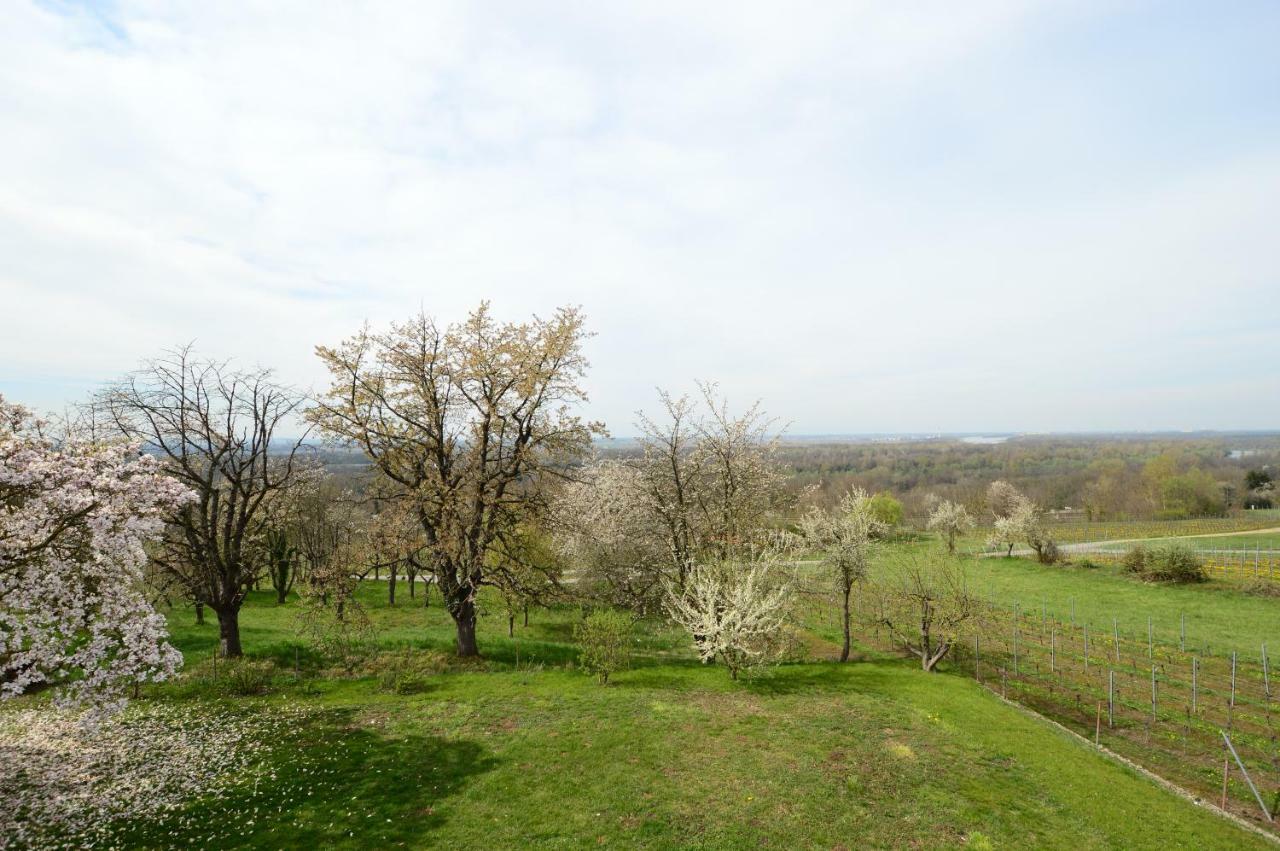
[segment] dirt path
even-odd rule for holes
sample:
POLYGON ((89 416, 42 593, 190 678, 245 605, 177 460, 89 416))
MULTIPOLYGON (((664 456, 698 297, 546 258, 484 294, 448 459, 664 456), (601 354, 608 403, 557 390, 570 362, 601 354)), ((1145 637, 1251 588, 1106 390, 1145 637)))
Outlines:
MULTIPOLYGON (((1102 546, 1176 540, 1233 537, 1272 534, 1280 534, 1280 527, 1215 533, 1205 533, 1192 535, 1100 540, 1101 541, 1067 543, 1060 545, 1059 549, 1066 552, 1083 551, 1102 546)), ((1022 556, 1034 553, 1030 548, 1015 548, 1013 556, 1022 556)), ((982 552, 980 556, 1003 556, 1005 551, 982 552)))

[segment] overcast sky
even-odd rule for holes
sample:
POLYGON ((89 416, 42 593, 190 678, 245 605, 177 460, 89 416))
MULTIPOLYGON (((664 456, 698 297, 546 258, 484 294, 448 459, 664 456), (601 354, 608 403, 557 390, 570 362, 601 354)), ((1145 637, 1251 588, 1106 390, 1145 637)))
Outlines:
POLYGON ((1280 428, 1280 2, 1069 2, 615 3, 68 3, 9 0, 0 12, 0 393, 39 408, 57 408, 168 346, 195 339, 202 352, 272 366, 290 383, 320 386, 313 347, 424 309, 446 321, 486 298, 505 319, 580 303, 592 326, 591 412, 623 436, 659 385, 681 391, 709 378, 742 404, 758 398, 795 433, 1280 428))

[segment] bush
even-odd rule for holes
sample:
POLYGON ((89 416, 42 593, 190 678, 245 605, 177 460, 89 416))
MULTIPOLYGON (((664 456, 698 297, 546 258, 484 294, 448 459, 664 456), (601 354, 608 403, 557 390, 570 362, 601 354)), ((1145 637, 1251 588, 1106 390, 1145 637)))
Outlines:
POLYGON ((868 506, 872 517, 884 525, 890 534, 901 525, 903 518, 903 504, 888 492, 880 492, 868 498, 868 506))
POLYGON ((1123 557, 1122 564, 1126 571, 1138 574, 1145 574, 1147 567, 1147 551, 1144 546, 1138 545, 1129 550, 1123 557))
POLYGON ((606 684, 610 675, 616 671, 624 669, 629 665, 632 624, 630 614, 615 610, 600 610, 590 614, 575 628, 575 636, 581 647, 581 664, 587 671, 596 675, 601 685, 606 684))
POLYGON ((1150 554, 1144 577, 1151 580, 1185 583, 1190 582, 1201 582, 1207 579, 1202 559, 1194 549, 1182 544, 1172 544, 1154 549, 1150 554))
POLYGON ((263 694, 267 692, 274 674, 274 665, 268 661, 262 661, 240 658, 242 659, 220 661, 217 667, 217 676, 215 682, 216 689, 224 695, 235 696, 251 696, 263 694))
POLYGON ((370 671, 376 678, 380 690, 402 695, 419 693, 427 689, 430 677, 441 673, 448 668, 448 660, 442 655, 433 651, 415 650, 405 650, 381 654, 369 663, 370 671))
POLYGON ((1065 561, 1062 553, 1054 540, 1046 540, 1037 551, 1037 559, 1040 563, 1048 565, 1056 564, 1065 561))
POLYGON ((1263 579, 1251 579, 1243 585, 1242 590, 1244 593, 1255 596, 1271 598, 1280 597, 1280 583, 1271 580, 1263 579))
POLYGON ((1087 569, 1097 569, 1101 567, 1101 564, 1087 557, 1074 562, 1074 565, 1080 568, 1087 569))

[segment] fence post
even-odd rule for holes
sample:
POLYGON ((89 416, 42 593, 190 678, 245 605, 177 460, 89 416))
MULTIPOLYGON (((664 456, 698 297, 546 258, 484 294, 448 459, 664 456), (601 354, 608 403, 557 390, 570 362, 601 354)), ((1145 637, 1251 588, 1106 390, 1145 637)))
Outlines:
POLYGON ((1055 656, 1056 634, 1056 629, 1051 628, 1050 635, 1050 668, 1051 674, 1055 672, 1055 656))
POLYGON ((1236 651, 1232 651, 1232 655, 1230 709, 1228 719, 1228 725, 1230 728, 1234 708, 1236 700, 1236 681, 1237 659, 1236 651))
POLYGON ((1268 700, 1270 696, 1269 679, 1269 668, 1265 642, 1261 644, 1261 659, 1264 677, 1264 692, 1268 700))
POLYGON ((1018 675, 1019 645, 1019 632, 1018 625, 1015 621, 1013 632, 1013 672, 1016 678, 1018 675))
POLYGON ((1109 671, 1108 684, 1108 721, 1109 727, 1114 727, 1114 671, 1109 671))
POLYGON ((1157 700, 1157 685, 1156 668, 1153 663, 1151 670, 1151 690, 1152 718, 1154 724, 1158 717, 1157 700))
POLYGON ((1148 651, 1149 659, 1153 659, 1153 630, 1152 619, 1149 615, 1148 620, 1148 651))
POLYGON ((1192 657, 1192 701, 1191 705, 1193 714, 1196 713, 1197 708, 1198 686, 1197 680, 1198 668, 1198 661, 1197 657, 1192 657))

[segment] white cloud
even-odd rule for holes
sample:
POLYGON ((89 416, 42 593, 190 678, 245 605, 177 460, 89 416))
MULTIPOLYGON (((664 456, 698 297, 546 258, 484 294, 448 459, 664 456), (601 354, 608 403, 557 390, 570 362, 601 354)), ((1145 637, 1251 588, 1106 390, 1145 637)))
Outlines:
POLYGON ((592 342, 594 411, 622 434, 655 385, 687 386, 694 377, 717 378, 736 398, 761 398, 799 431, 1236 426, 1274 424, 1280 401, 1241 407, 1241 398, 1276 397, 1277 381, 1255 364, 1279 354, 1275 340, 1255 331, 1260 310, 1278 307, 1272 224, 1280 213, 1280 146, 1268 135, 1247 151, 1227 145, 1180 159, 1145 150, 1138 129, 1099 124, 1117 120, 1118 105, 1044 57, 1060 33, 1088 28, 1109 8, 1030 3, 537 5, 121 4, 100 15, 77 6, 14 5, 0 31, 0 288, 8 310, 0 346, 0 390, 52 405, 71 389, 109 377, 165 346, 195 338, 210 352, 271 364, 303 386, 320 380, 311 347, 419 308, 453 319, 487 296, 505 316, 583 303, 600 335, 592 342), (47 382, 46 398, 31 398, 33 376, 47 382))

